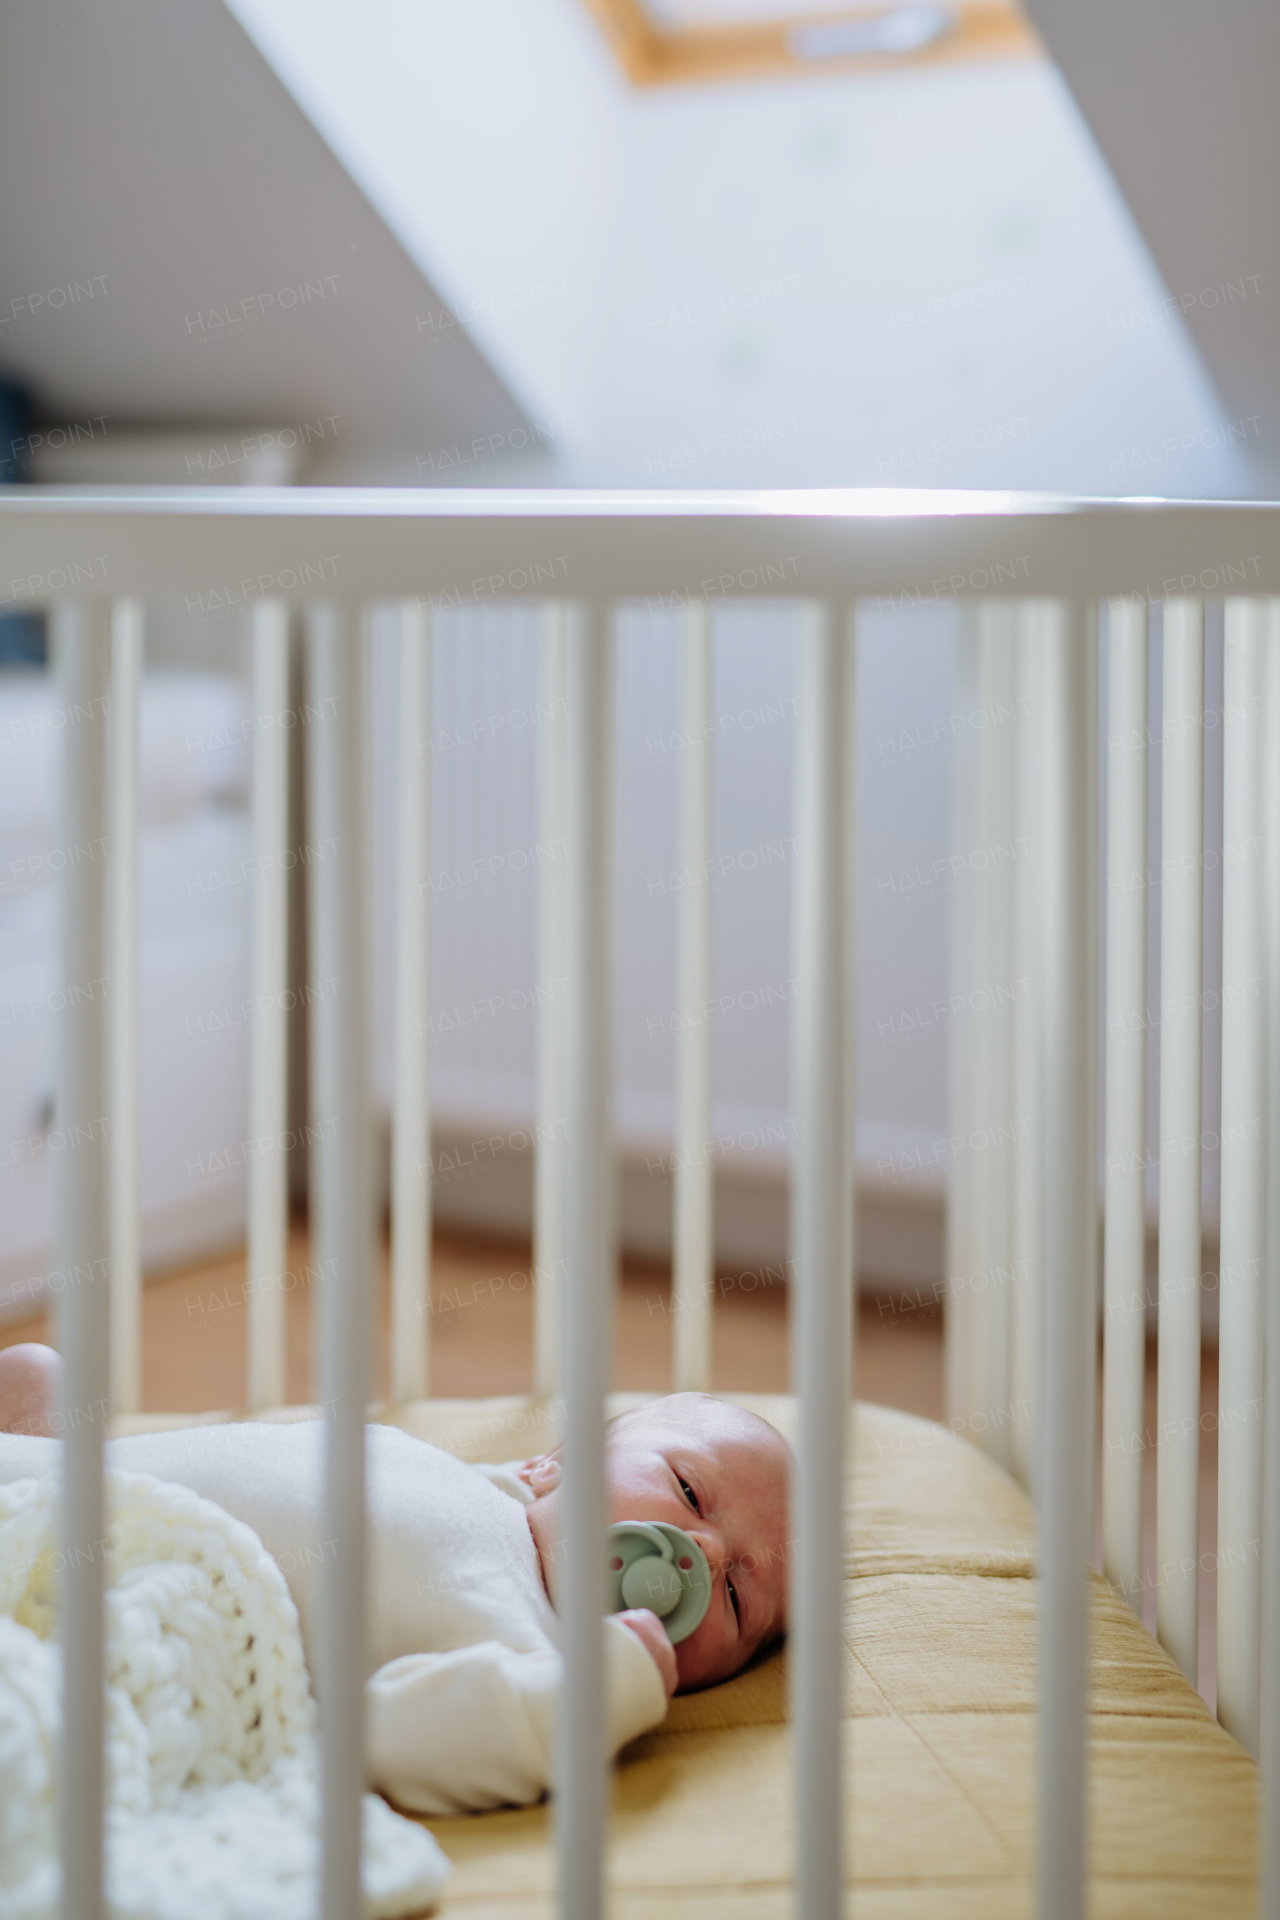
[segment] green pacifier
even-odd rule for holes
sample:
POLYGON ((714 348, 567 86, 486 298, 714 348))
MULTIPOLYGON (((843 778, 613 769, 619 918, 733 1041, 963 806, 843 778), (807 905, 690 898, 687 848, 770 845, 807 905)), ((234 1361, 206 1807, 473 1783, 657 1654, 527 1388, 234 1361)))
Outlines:
POLYGON ((706 1615, 711 1599, 712 1579, 706 1556, 694 1538, 671 1524, 626 1521, 609 1526, 605 1531, 610 1579, 609 1612, 632 1608, 648 1608, 660 1617, 671 1645, 678 1644, 695 1631, 706 1615))

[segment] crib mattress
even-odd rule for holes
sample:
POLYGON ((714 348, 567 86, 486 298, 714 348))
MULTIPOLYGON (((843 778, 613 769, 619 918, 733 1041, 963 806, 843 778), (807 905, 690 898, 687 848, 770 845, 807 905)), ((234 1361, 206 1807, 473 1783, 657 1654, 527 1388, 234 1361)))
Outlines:
MULTIPOLYGON (((847 1483, 849 1526, 842 1681, 846 1714, 849 1883, 858 1920, 1004 1920, 1033 1914, 1036 1634, 1032 1507, 1004 1471, 943 1427, 882 1407, 858 1406, 847 1483)), ((1090 1583, 1092 1677, 1089 1732, 1092 1914, 1095 1920, 1197 1920, 1255 1913, 1257 1769, 1122 1602, 1097 1575, 1090 1583)), ((615 1772, 609 1864, 612 1912, 623 1920, 680 1920, 727 1914, 769 1920, 793 1914, 794 1811, 785 1647, 717 1690, 675 1700, 662 1726, 624 1749, 615 1772)), ((428 1823, 455 1866, 441 1909, 477 1920, 531 1920, 554 1911, 549 1812, 540 1807, 428 1823)), ((434 1402, 386 1411, 386 1419, 467 1459, 495 1461, 533 1452, 547 1442, 548 1414, 539 1402, 434 1402)), ((780 1397, 740 1397, 787 1432, 794 1424, 793 1403, 780 1397)))

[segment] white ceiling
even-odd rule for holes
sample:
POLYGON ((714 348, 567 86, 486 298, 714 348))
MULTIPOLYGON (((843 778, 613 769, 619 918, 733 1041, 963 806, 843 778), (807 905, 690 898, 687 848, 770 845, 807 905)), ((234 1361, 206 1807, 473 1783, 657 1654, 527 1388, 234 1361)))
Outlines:
POLYGON ((1251 424, 1249 445, 1260 484, 1280 496, 1280 117, 1276 96, 1280 65, 1280 8, 1274 0, 1100 0, 1027 0, 1027 10, 1070 86, 1162 271, 1171 301, 1209 367, 1231 417, 1251 424))
POLYGON ((868 77, 832 76, 796 84, 642 90, 634 110, 607 331, 611 351, 599 371, 589 468, 629 484, 884 484, 1016 486, 1104 493, 1234 493, 1251 487, 1239 444, 1228 445, 1223 411, 1178 319, 1164 316, 1162 284, 1060 79, 1045 62, 1008 61, 868 77))
POLYGON ((468 317, 479 341, 533 416, 556 425, 559 477, 584 484, 965 484, 1130 492, 1250 492, 1251 478, 1178 316, 1164 316, 1162 284, 1066 90, 1045 62, 1024 60, 663 89, 625 87, 579 0, 363 0, 232 0, 241 18, 411 254, 468 317))
MULTIPOLYGON (((311 458, 310 479, 492 482, 514 475, 598 484, 989 484, 1140 493, 1250 493, 1261 484, 1226 428, 1241 406, 1219 400, 1077 109, 1050 67, 1032 60, 673 89, 629 89, 580 0, 228 0, 240 22, 217 0, 117 0, 108 22, 87 0, 53 0, 13 16, 0 72, 0 365, 32 379, 48 412, 151 423, 337 420, 311 458), (97 278, 101 296, 32 308, 30 297, 97 278), (239 309, 245 317, 216 331, 208 315, 239 309)), ((1227 271, 1252 272, 1254 259, 1235 230, 1227 271)))
POLYGON ((358 9, 347 0, 227 0, 228 5, 408 255, 417 263, 554 446, 580 442, 589 427, 587 372, 594 359, 621 189, 619 162, 632 94, 582 0, 362 0, 358 9))
POLYGON ((116 0, 105 10, 90 0, 44 0, 7 12, 0 72, 0 370, 30 381, 45 417, 75 421, 105 415, 108 436, 131 424, 327 425, 312 446, 311 472, 358 476, 371 460, 384 469, 392 451, 411 475, 417 453, 478 434, 512 434, 521 411, 461 328, 431 336, 417 322, 440 310, 440 299, 219 0, 116 0))

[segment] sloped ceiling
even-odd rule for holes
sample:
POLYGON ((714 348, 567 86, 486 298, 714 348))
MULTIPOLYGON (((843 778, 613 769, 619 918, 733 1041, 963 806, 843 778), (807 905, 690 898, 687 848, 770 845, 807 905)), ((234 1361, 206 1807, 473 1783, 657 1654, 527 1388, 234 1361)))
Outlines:
MULTIPOLYGON (((1271 0, 1032 0, 1026 8, 1069 85, 1229 411, 1256 424, 1257 461, 1275 491, 1280 491, 1280 117, 1276 96, 1280 73, 1280 5, 1271 0)), ((1157 313, 1154 326, 1167 325, 1167 314, 1157 313)))
POLYGON ((445 285, 483 350, 550 433, 565 484, 656 486, 917 484, 1053 487, 1084 491, 1233 494, 1251 487, 1242 454, 1179 319, 1151 335, 1125 331, 1134 311, 1160 308, 1164 290, 1059 76, 1043 58, 697 87, 625 86, 584 0, 362 0, 229 0, 242 24, 410 254, 445 285))
POLYGON ((330 423, 312 447, 312 478, 404 481, 435 477, 440 449, 481 434, 505 447, 523 440, 521 410, 459 326, 448 326, 442 303, 220 0, 52 1, 7 13, 0 82, 0 371, 31 383, 42 415, 55 421, 106 415, 107 429, 151 423, 330 423))
POLYGON ((581 0, 365 0, 229 0, 115 0, 12 9, 0 75, 0 368, 30 380, 46 417, 124 424, 325 425, 310 447, 309 480, 771 484, 902 480, 1213 493, 1256 491, 1280 465, 1280 359, 1275 346, 1280 233, 1271 217, 1280 123, 1265 95, 1280 61, 1280 9, 1231 0, 1200 17, 1197 0, 1035 0, 1034 12, 1163 273, 1159 282, 1055 78, 1032 61, 865 84, 833 78, 791 87, 654 90, 629 97, 581 0), (1245 445, 1227 445, 1226 413, 1253 421, 1245 445), (1188 347, 1188 329, 1217 383, 1214 394, 1188 347), (1242 464, 1261 451, 1261 483, 1242 464))

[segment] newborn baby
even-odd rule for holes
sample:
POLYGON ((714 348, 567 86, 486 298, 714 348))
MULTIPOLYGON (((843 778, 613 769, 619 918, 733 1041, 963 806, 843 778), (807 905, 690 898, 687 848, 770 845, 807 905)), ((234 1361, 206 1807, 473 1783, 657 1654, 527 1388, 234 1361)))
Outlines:
MULTIPOLYGON (((367 1550, 370 1569, 366 1733, 369 1783, 410 1811, 444 1814, 537 1800, 549 1787, 560 1660, 554 1608, 562 1563, 561 1449, 502 1467, 471 1466, 394 1428, 367 1428, 367 1550)), ((678 1394, 619 1417, 605 1429, 608 1519, 671 1523, 696 1539, 713 1576, 710 1605, 698 1628, 673 1648, 657 1615, 643 1608, 613 1614, 605 1623, 609 1753, 660 1722, 672 1693, 723 1682, 786 1629, 789 1448, 778 1432, 753 1414, 700 1394, 678 1394)), ((309 1661, 314 1658, 321 1568, 336 1544, 319 1538, 323 1422, 236 1423, 133 1436, 108 1443, 108 1465, 186 1485, 252 1527, 284 1574, 297 1607, 309 1661)), ((47 1348, 26 1347, 0 1352, 0 1485, 49 1473, 59 1464, 53 1411, 57 1361, 47 1348)))

